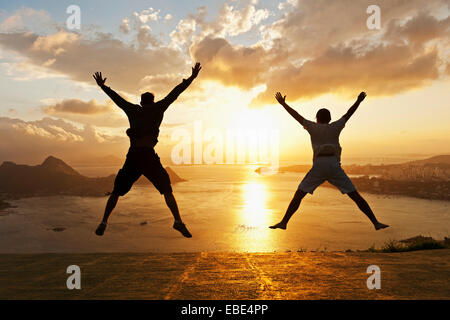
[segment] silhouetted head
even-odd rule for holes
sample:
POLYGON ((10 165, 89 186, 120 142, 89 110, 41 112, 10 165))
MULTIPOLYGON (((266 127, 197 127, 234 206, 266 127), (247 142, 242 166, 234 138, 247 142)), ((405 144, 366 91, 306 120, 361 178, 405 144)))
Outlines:
POLYGON ((327 124, 331 121, 331 115, 329 110, 327 109, 323 108, 319 110, 316 115, 316 119, 318 123, 327 124))
POLYGON ((148 106, 153 104, 154 102, 154 96, 153 94, 149 92, 144 92, 146 93, 141 94, 141 106, 148 106))

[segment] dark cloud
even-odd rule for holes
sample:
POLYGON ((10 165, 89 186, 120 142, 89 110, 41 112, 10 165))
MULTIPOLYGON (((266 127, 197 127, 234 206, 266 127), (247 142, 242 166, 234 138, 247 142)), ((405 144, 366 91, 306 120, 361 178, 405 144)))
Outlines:
POLYGON ((96 100, 91 100, 87 102, 77 99, 67 99, 49 106, 45 106, 44 109, 45 112, 50 114, 55 113, 64 113, 87 114, 92 114, 105 113, 113 111, 111 106, 99 104, 96 100))
POLYGON ((103 127, 109 127, 113 128, 128 127, 129 123, 123 111, 116 106, 112 104, 112 102, 106 105, 101 105, 96 100, 84 101, 77 99, 67 99, 51 105, 43 106, 42 108, 43 112, 51 116, 66 119, 71 121, 103 127))

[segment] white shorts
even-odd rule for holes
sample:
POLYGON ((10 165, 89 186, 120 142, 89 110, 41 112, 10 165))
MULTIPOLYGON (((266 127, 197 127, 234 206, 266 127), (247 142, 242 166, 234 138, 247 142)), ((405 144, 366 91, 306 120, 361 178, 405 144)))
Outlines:
POLYGON ((312 194, 316 188, 326 181, 337 187, 343 194, 347 194, 356 190, 350 179, 341 167, 339 160, 334 156, 327 157, 319 157, 314 160, 313 166, 303 179, 298 188, 302 191, 312 194))

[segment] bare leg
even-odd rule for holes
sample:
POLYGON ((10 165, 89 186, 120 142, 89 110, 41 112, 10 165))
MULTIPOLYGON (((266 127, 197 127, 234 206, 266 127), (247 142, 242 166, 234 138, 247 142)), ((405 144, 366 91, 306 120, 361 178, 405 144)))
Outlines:
POLYGON ((170 193, 168 193, 164 194, 165 201, 171 212, 175 220, 175 222, 182 222, 179 211, 177 203, 175 198, 172 192, 170 193))
POLYGON ((98 236, 102 236, 103 235, 106 228, 107 223, 108 219, 116 205, 118 201, 119 197, 119 195, 115 193, 111 193, 110 197, 109 197, 106 205, 104 214, 102 222, 100 223, 95 232, 98 236))
POLYGON ((114 208, 115 208, 119 198, 119 195, 114 193, 112 193, 109 198, 106 205, 104 214, 102 222, 107 223, 108 219, 112 212, 114 208))
POLYGON ((164 196, 167 205, 171 211, 175 221, 174 222, 173 228, 181 233, 184 237, 191 238, 192 236, 181 219, 179 212, 178 206, 174 196, 172 192, 164 194, 164 196))
POLYGON ((269 228, 273 229, 277 229, 277 228, 285 230, 288 222, 292 216, 298 209, 300 205, 301 201, 305 196, 307 193, 298 189, 295 194, 289 205, 285 214, 281 222, 279 222, 279 223, 269 227, 269 228))
POLYGON ((379 222, 376 218, 367 202, 357 191, 353 191, 353 192, 348 193, 348 196, 356 203, 359 208, 370 220, 373 224, 376 230, 377 230, 389 227, 388 226, 379 222))

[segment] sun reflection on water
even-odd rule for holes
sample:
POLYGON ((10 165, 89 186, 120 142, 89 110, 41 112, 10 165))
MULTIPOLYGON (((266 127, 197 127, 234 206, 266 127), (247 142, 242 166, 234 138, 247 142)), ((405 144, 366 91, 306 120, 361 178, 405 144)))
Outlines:
POLYGON ((237 239, 242 250, 249 251, 272 251, 274 247, 274 232, 268 228, 271 217, 271 211, 268 207, 268 204, 270 197, 266 183, 253 181, 242 185, 242 207, 238 210, 237 220, 238 224, 236 230, 239 238, 237 239))
POLYGON ((242 214, 244 224, 251 227, 259 227, 267 223, 267 217, 266 210, 267 192, 265 184, 252 182, 247 184, 243 185, 243 192, 244 204, 242 214))

